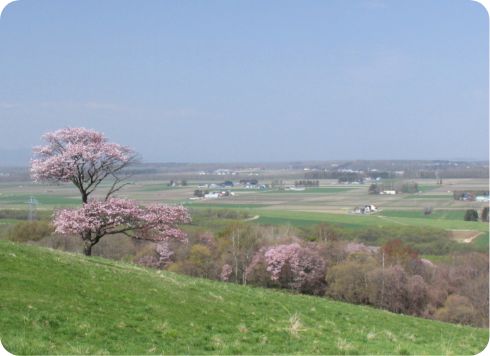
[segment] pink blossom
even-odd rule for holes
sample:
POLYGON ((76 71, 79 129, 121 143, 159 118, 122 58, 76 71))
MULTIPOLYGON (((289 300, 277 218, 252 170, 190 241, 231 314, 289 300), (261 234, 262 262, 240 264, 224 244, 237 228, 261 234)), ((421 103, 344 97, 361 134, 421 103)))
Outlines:
POLYGON ((83 201, 87 202, 87 198, 104 179, 109 178, 119 181, 118 175, 122 169, 135 159, 135 154, 130 148, 114 143, 110 143, 103 134, 93 130, 82 128, 65 128, 52 132, 47 133, 42 137, 46 144, 33 149, 34 156, 31 162, 31 176, 36 181, 73 182, 82 194, 83 201))
POLYGON ((257 268, 263 263, 272 281, 278 282, 282 287, 286 287, 313 294, 321 294, 325 284, 325 264, 323 260, 315 250, 307 247, 302 247, 297 243, 292 243, 263 248, 257 252, 247 270, 248 275, 253 273, 255 268, 257 268))
POLYGON ((154 204, 147 207, 141 206, 131 200, 111 198, 105 201, 91 200, 79 209, 63 209, 56 212, 54 220, 55 231, 62 234, 88 234, 100 237, 109 234, 126 233, 137 238, 159 241, 163 241, 172 238, 185 241, 186 237, 184 232, 178 228, 178 225, 190 222, 190 217, 187 210, 180 206, 171 206, 159 204, 154 204))
POLYGON ((222 266, 222 270, 220 275, 220 279, 223 281, 228 281, 233 271, 232 267, 228 264, 226 264, 222 266))
POLYGON ((161 268, 165 268, 167 266, 172 263, 172 260, 174 253, 171 249, 168 242, 166 241, 162 241, 164 242, 159 242, 156 247, 156 252, 159 257, 159 263, 161 268))
POLYGON ((90 256, 92 248, 104 235, 122 233, 137 238, 159 241, 170 239, 185 240, 187 236, 177 225, 190 222, 190 217, 186 208, 156 204, 144 207, 131 200, 113 198, 113 195, 129 183, 122 183, 126 177, 120 172, 135 160, 135 154, 130 148, 109 142, 101 132, 83 128, 66 128, 44 134, 45 145, 34 148, 34 157, 31 163, 31 174, 34 180, 39 181, 71 182, 78 188, 84 205, 79 209, 64 209, 56 212, 54 220, 56 232, 63 234, 79 234, 84 242, 84 253, 90 256), (110 180, 111 184, 103 201, 90 200, 89 197, 104 179, 110 180))

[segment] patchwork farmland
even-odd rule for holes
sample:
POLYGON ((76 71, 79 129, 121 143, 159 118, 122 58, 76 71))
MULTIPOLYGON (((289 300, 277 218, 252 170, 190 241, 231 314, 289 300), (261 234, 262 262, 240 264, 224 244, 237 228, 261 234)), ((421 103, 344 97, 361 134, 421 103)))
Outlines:
MULTIPOLYGON (((420 188, 418 193, 389 195, 373 195, 368 193, 369 184, 340 184, 333 180, 321 180, 318 187, 306 188, 301 191, 291 191, 274 188, 259 190, 255 189, 229 188, 235 195, 217 199, 192 200, 193 192, 209 180, 192 180, 185 186, 171 187, 163 176, 160 180, 137 180, 120 193, 121 197, 134 199, 143 203, 160 202, 172 204, 181 204, 192 209, 229 209, 247 211, 250 216, 257 216, 257 223, 303 225, 323 223, 330 223, 355 228, 361 228, 367 226, 426 226, 455 231, 454 236, 459 236, 457 231, 466 231, 461 235, 488 233, 488 224, 464 221, 464 214, 467 209, 481 210, 487 203, 483 202, 454 200, 452 191, 488 190, 488 181, 484 179, 458 179, 446 180, 442 185, 438 185, 436 180, 422 179, 415 181, 420 188), (374 214, 365 216, 351 213, 354 207, 365 204, 374 204, 380 210, 374 214), (431 208, 431 215, 424 215, 424 208, 431 208)), ((80 199, 75 189, 68 185, 40 185, 30 182, 0 183, 0 209, 26 209, 27 203, 31 196, 37 200, 38 211, 51 211, 58 208, 76 206, 80 204, 80 199)), ((283 180, 283 186, 293 185, 295 180, 283 180)), ((12 222, 0 219, 0 223, 12 222)), ((272 179, 263 181, 269 184, 272 179)))

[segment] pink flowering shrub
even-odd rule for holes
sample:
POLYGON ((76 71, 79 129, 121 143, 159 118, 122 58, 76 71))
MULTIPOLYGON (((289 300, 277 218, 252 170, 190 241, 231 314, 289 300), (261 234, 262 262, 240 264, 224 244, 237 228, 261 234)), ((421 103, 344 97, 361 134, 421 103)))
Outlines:
POLYGON ((261 249, 254 257, 247 271, 247 277, 252 283, 263 279, 264 270, 274 285, 284 288, 289 288, 303 293, 319 295, 324 293, 325 285, 325 264, 323 260, 315 250, 307 247, 302 247, 297 243, 290 243, 292 244, 279 245, 261 249))
POLYGON ((222 267, 222 270, 220 275, 220 279, 223 281, 229 281, 231 275, 233 271, 232 266, 228 264, 224 264, 222 267))
POLYGON ((167 241, 163 241, 157 243, 154 249, 151 254, 146 254, 136 259, 135 262, 146 267, 154 268, 163 269, 167 267, 174 262, 174 257, 175 253, 172 250, 169 243, 167 241))
POLYGON ((156 252, 158 256, 159 266, 159 267, 164 268, 166 267, 173 262, 174 251, 172 251, 171 247, 167 241, 163 241, 158 243, 155 249, 156 252))

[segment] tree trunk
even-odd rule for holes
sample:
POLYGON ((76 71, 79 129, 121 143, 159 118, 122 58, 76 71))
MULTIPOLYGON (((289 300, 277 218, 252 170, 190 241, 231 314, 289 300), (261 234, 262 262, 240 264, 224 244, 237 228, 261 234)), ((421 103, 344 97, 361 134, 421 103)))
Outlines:
POLYGON ((92 246, 96 244, 95 243, 92 239, 92 235, 91 231, 85 231, 87 232, 83 232, 81 236, 84 243, 84 254, 87 256, 91 256, 91 254, 92 246))
POLYGON ((87 256, 91 256, 92 244, 88 243, 86 243, 84 247, 84 254, 87 256))

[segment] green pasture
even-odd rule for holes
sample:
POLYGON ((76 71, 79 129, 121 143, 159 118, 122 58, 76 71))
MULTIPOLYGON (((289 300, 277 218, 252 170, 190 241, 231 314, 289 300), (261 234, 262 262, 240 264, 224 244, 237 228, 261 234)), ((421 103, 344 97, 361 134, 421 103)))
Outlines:
POLYGON ((402 198, 407 199, 436 199, 453 200, 453 195, 447 195, 425 194, 412 194, 404 197, 402 198))
POLYGON ((39 209, 57 207, 81 205, 81 198, 77 196, 71 197, 64 196, 60 195, 48 194, 42 193, 44 194, 16 194, 4 193, 0 195, 0 208, 13 207, 26 207, 29 200, 31 196, 35 198, 39 203, 38 207, 39 209))
POLYGON ((256 209, 266 207, 270 205, 264 204, 253 204, 227 203, 211 203, 208 201, 199 202, 193 201, 189 201, 182 204, 189 208, 205 208, 228 209, 256 209))
POLYGON ((489 239, 490 237, 488 232, 484 232, 473 240, 472 243, 475 247, 476 246, 482 250, 488 252, 489 244, 489 239))
POLYGON ((13 219, 0 219, 0 225, 8 225, 15 224, 23 220, 13 219))
POLYGON ((0 337, 5 348, 13 354, 173 354, 362 354, 426 354, 430 355, 453 354, 476 354, 484 349, 488 341, 488 330, 462 326, 395 314, 367 307, 332 301, 327 299, 188 277, 108 260, 0 241, 0 279, 4 288, 0 288, 0 337))
POLYGON ((137 189, 136 190, 144 192, 154 192, 172 190, 181 189, 184 187, 172 187, 170 186, 166 183, 162 184, 148 184, 141 187, 132 187, 137 189))
POLYGON ((277 224, 288 224, 300 226, 322 223, 330 223, 353 228, 361 228, 369 226, 376 226, 380 227, 387 226, 425 226, 448 230, 453 229, 459 229, 483 231, 489 232, 489 225, 481 222, 472 222, 447 219, 433 219, 421 217, 394 217, 384 216, 384 211, 378 214, 368 215, 338 214, 315 212, 268 210, 261 210, 256 212, 260 217, 257 221, 264 224, 269 224, 273 222, 277 224))
POLYGON ((339 193, 347 191, 349 191, 356 188, 334 187, 314 187, 308 188, 308 187, 301 191, 289 190, 270 190, 266 192, 268 193, 279 194, 330 194, 339 193))
POLYGON ((256 221, 263 224, 290 224, 294 226, 302 226, 323 223, 330 223, 339 225, 344 227, 361 228, 367 226, 376 226, 391 225, 393 224, 380 219, 375 216, 368 216, 348 214, 336 214, 316 212, 309 212, 281 210, 261 210, 256 212, 261 217, 256 221))
POLYGON ((428 184, 418 184, 418 189, 419 191, 424 192, 436 189, 436 188, 440 187, 440 185, 428 184))
POLYGON ((384 216, 391 217, 413 218, 432 219, 436 219, 455 220, 462 221, 464 220, 465 210, 444 210, 434 209, 430 215, 424 215, 423 208, 418 210, 383 210, 380 214, 384 216))

